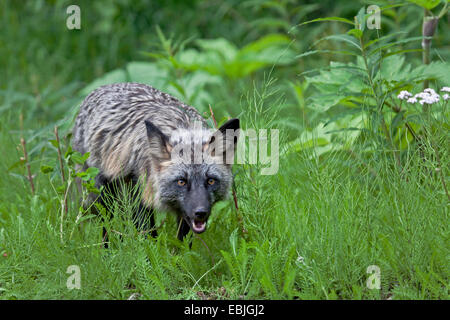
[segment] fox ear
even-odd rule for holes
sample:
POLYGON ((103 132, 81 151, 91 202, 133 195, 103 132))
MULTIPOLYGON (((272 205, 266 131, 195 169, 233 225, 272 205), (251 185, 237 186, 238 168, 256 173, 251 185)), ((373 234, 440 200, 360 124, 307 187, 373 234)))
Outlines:
POLYGON ((231 164, 234 157, 234 151, 236 150, 237 142, 239 137, 240 125, 239 119, 235 118, 229 120, 224 124, 213 134, 209 143, 212 147, 211 150, 211 154, 214 156, 223 155, 223 159, 227 162, 224 163, 231 164))
POLYGON ((235 118, 229 120, 221 126, 218 130, 222 135, 224 139, 225 143, 225 149, 228 150, 232 150, 230 149, 236 150, 237 143, 239 136, 240 123, 239 119, 235 118))
MULTIPOLYGON (((239 129, 240 129, 240 123, 239 119, 235 118, 229 120, 221 126, 218 130, 224 135, 226 135, 228 129, 229 130, 234 130, 233 132, 239 129)), ((238 137, 238 135, 236 138, 236 142, 238 137)))
POLYGON ((152 155, 161 160, 170 159, 170 155, 172 148, 169 143, 168 137, 157 127, 149 120, 144 120, 150 145, 150 151, 152 155))

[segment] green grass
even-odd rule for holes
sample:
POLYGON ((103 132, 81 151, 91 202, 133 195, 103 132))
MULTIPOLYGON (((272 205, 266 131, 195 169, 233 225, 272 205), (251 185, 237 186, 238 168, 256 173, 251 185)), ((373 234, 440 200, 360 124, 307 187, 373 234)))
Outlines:
MULTIPOLYGON (((110 249, 102 249, 102 222, 96 217, 76 224, 76 202, 72 198, 69 213, 64 218, 61 231, 61 202, 54 192, 47 176, 38 173, 35 180, 37 193, 31 197, 28 182, 5 173, 0 185, 0 251, 0 294, 2 299, 125 299, 135 292, 148 299, 198 299, 202 294, 219 298, 272 299, 296 298, 305 299, 444 299, 448 298, 448 207, 438 179, 429 179, 418 157, 413 155, 408 169, 414 173, 406 176, 391 166, 391 161, 381 158, 367 164, 372 168, 349 166, 349 156, 337 152, 320 161, 311 160, 307 153, 295 154, 282 160, 278 176, 260 176, 256 167, 237 168, 236 186, 240 210, 238 215, 231 200, 218 204, 211 217, 208 231, 201 236, 206 246, 197 238, 192 238, 193 246, 190 251, 187 242, 178 242, 174 217, 160 213, 157 218, 159 226, 165 218, 157 239, 146 239, 136 233, 129 220, 130 205, 126 203, 117 210, 121 215, 113 220, 108 227, 122 234, 112 232, 110 249), (366 268, 375 264, 381 269, 381 290, 369 290, 366 286, 367 277, 366 268), (72 264, 81 268, 81 290, 68 290, 66 270, 72 264)), ((7 151, 0 166, 3 173, 20 157, 15 148, 17 142, 7 121, 2 118, 1 144, 7 151)), ((32 172, 38 172, 37 164, 32 166, 32 172)))
MULTIPOLYGON (((0 85, 0 299, 127 299, 135 293, 141 299, 449 299, 449 253, 448 204, 439 169, 448 182, 449 154, 448 111, 443 108, 417 120, 410 118, 415 129, 428 128, 433 140, 421 146, 401 140, 406 145, 398 152, 402 167, 397 166, 390 146, 368 127, 351 147, 344 148, 338 143, 329 145, 340 146, 318 156, 314 156, 314 147, 285 152, 290 143, 318 124, 337 118, 344 107, 322 111, 309 108, 310 96, 320 97, 299 74, 329 63, 332 57, 323 55, 272 68, 264 67, 236 80, 219 73, 220 86, 209 82, 212 76, 196 78, 209 95, 202 110, 211 102, 219 120, 229 114, 240 117, 244 128, 280 128, 281 152, 278 174, 269 176, 260 175, 261 165, 238 165, 234 167, 236 192, 239 208, 237 212, 232 198, 215 206, 206 232, 198 237, 190 235, 184 243, 176 240, 176 217, 161 212, 157 214, 158 238, 146 238, 138 234, 130 220, 132 205, 126 195, 114 206, 115 218, 103 223, 100 217, 85 215, 80 219, 79 200, 75 192, 69 194, 67 215, 62 209, 61 182, 56 148, 51 142, 55 124, 60 128, 63 152, 67 150, 72 122, 86 85, 134 61, 147 59, 141 52, 162 52, 156 24, 172 39, 185 40, 192 36, 201 39, 225 38, 240 49, 269 33, 282 33, 300 21, 290 1, 284 1, 273 11, 262 4, 254 12, 239 1, 224 2, 217 8, 199 0, 183 5, 175 1, 166 6, 155 1, 154 15, 148 17, 139 9, 146 4, 140 1, 135 10, 124 1, 122 5, 107 5, 107 10, 82 1, 85 31, 68 32, 64 27, 66 2, 39 1, 29 2, 22 8, 11 0, 0 3, 1 18, 8 31, 0 34, 0 56, 0 73, 8 77, 0 85), (20 146, 20 138, 25 137, 36 190, 35 196, 31 194, 20 146), (68 290, 68 269, 72 265, 80 266, 81 289, 68 290), (379 266, 381 289, 369 289, 367 267, 379 266), (103 225, 110 231, 110 247, 106 249, 101 245, 103 225), (54 173, 45 174, 40 170, 45 164, 54 167, 54 173), (183 12, 175 24, 171 18, 174 12, 183 12), (196 12, 201 9, 209 12, 200 18, 196 12), (440 164, 435 157, 435 148, 440 152, 440 164)), ((167 76, 167 89, 195 87, 188 79, 198 70, 186 70, 167 63, 174 60, 171 43, 169 53, 142 67, 161 68, 167 76)), ((305 32, 292 31, 298 39, 288 47, 299 54, 330 30, 346 32, 335 25, 328 27, 312 24, 305 27, 305 32)), ((398 9, 403 15, 383 15, 390 32, 402 30, 398 25, 406 25, 408 30, 420 30, 420 23, 414 14, 422 10, 406 6, 398 9)), ((352 20, 356 9, 329 1, 320 6, 305 5, 302 10, 315 13, 312 18, 342 15, 352 20)), ((438 60, 445 61, 449 51, 443 45, 446 35, 440 34, 433 44, 438 60)), ((375 124, 378 116, 365 111, 369 103, 361 100, 362 114, 375 124)), ((420 55, 408 56, 407 63, 420 65, 420 55)), ((341 50, 340 44, 334 44, 333 50, 341 50)))

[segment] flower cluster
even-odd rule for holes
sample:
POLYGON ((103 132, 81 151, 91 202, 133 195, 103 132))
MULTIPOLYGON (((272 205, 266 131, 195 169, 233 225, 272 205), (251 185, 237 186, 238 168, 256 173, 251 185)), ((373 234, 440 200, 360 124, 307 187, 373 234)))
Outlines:
POLYGON ((422 92, 415 95, 416 98, 420 98, 422 99, 418 101, 422 106, 425 102, 427 104, 431 104, 439 102, 440 98, 439 94, 436 93, 433 89, 429 88, 427 88, 422 92))
MULTIPOLYGON (((401 100, 405 100, 409 103, 420 103, 421 105, 426 104, 430 105, 439 102, 441 97, 435 90, 431 88, 427 88, 422 92, 415 94, 414 96, 409 92, 405 90, 401 91, 397 98, 401 100)), ((440 90, 443 92, 450 92, 450 87, 444 87, 440 90)), ((449 94, 443 94, 442 98, 445 101, 449 99, 449 94)))
POLYGON ((403 92, 402 90, 398 96, 397 96, 400 100, 404 100, 408 98, 412 97, 412 94, 409 92, 405 90, 403 90, 403 92))

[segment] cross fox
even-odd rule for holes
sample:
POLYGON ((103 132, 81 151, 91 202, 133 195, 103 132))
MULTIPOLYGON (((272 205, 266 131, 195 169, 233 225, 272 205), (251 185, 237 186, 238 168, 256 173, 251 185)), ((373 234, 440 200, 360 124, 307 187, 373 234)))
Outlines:
MULTIPOLYGON (((191 231, 201 233, 205 231, 212 206, 218 201, 224 199, 228 196, 232 181, 231 168, 238 138, 240 125, 238 119, 229 120, 217 130, 210 129, 205 120, 194 108, 169 95, 147 85, 136 83, 118 83, 103 86, 90 93, 82 103, 73 128, 73 149, 83 154, 89 152, 85 167, 95 167, 100 169, 94 183, 99 190, 103 185, 103 191, 100 196, 91 194, 88 201, 104 203, 104 192, 111 184, 126 181, 140 189, 139 206, 133 214, 133 219, 138 229, 145 230, 154 230, 155 224, 153 209, 176 213, 179 225, 177 237, 181 240, 191 231)), ((151 235, 156 236, 156 230, 151 235)))

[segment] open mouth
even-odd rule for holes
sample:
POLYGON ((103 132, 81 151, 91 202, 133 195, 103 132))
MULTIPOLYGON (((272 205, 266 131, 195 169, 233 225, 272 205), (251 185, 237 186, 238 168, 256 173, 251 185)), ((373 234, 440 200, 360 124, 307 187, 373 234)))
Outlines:
POLYGON ((207 222, 202 220, 193 219, 191 223, 191 227, 194 232, 197 233, 201 233, 205 231, 206 230, 206 226, 207 222))

